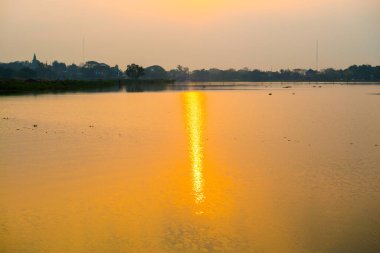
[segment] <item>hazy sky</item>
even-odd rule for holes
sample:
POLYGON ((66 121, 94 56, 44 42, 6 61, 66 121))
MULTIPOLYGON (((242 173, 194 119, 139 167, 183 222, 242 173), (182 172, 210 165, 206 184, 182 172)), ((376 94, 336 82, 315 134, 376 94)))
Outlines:
POLYGON ((7 62, 17 60, 31 60, 34 51, 40 60, 50 62, 55 59, 69 63, 83 63, 82 45, 83 37, 85 42, 85 60, 95 60, 113 65, 118 64, 123 68, 132 62, 146 66, 157 64, 169 69, 179 64, 192 68, 252 68, 267 69, 315 67, 316 40, 319 39, 320 59, 320 67, 343 68, 353 64, 365 64, 380 65, 380 0, 237 0, 73 0, 0 0, 0 62, 7 62))

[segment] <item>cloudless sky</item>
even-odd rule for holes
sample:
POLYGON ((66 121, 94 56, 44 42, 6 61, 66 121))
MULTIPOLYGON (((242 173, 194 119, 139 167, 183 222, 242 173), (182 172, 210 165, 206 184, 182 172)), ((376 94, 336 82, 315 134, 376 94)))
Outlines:
POLYGON ((263 70, 286 68, 316 68, 316 40, 319 39, 320 67, 344 68, 354 64, 365 64, 380 65, 380 0, 374 0, 249 0, 122 0, 0 0, 0 63, 18 60, 31 60, 34 51, 40 60, 50 62, 56 59, 68 63, 82 63, 83 59, 100 61, 112 65, 117 64, 123 68, 131 62, 146 66, 157 64, 169 69, 179 64, 195 69, 215 67, 220 68, 258 68, 263 70), (83 58, 82 47, 84 39, 85 53, 83 58))

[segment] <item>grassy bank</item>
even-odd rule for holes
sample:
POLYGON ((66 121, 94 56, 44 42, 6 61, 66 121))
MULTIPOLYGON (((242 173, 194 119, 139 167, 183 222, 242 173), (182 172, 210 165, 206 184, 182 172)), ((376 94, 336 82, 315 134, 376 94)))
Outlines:
POLYGON ((157 86, 161 87, 170 84, 174 82, 171 80, 133 80, 129 79, 121 80, 94 80, 90 81, 66 80, 58 80, 54 81, 48 80, 18 80, 14 79, 12 80, 0 80, 0 94, 4 95, 7 94, 39 93, 48 93, 71 92, 87 92, 116 91, 121 90, 123 86, 127 88, 131 86, 137 88, 142 85, 157 86))

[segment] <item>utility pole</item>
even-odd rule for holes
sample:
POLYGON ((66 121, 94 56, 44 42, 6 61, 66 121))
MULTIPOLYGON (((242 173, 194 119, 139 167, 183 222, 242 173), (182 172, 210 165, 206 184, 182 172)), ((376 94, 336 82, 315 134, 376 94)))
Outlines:
POLYGON ((82 44, 82 59, 84 65, 85 63, 85 38, 83 35, 82 44))
POLYGON ((316 44, 316 71, 319 71, 319 42, 317 39, 316 44))

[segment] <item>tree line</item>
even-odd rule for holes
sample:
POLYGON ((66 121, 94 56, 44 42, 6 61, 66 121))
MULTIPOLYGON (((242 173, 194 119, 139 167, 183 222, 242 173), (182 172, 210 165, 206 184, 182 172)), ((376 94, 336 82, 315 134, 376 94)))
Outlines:
POLYGON ((195 70, 191 71, 187 68, 179 65, 174 69, 166 71, 163 67, 156 65, 144 68, 135 64, 128 65, 125 71, 121 70, 118 65, 112 67, 104 63, 100 63, 95 61, 89 61, 82 65, 71 64, 71 66, 61 62, 55 61, 51 64, 44 64, 34 58, 32 62, 22 62, 0 63, 0 79, 30 79, 53 80, 112 80, 129 78, 134 79, 169 79, 182 82, 188 81, 199 82, 277 82, 281 81, 286 82, 309 82, 313 81, 326 82, 356 82, 365 81, 380 82, 380 66, 362 65, 354 65, 344 69, 334 69, 330 68, 319 71, 311 69, 295 69, 291 70, 287 69, 278 71, 264 71, 246 68, 237 70, 233 69, 221 70, 216 68, 195 70))

